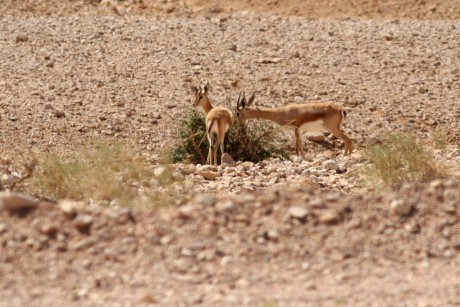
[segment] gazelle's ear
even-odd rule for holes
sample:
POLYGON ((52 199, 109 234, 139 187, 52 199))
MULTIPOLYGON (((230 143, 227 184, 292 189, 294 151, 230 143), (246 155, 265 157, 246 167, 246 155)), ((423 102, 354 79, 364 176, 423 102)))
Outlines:
POLYGON ((192 92, 197 93, 198 91, 198 87, 191 85, 190 84, 190 88, 192 92))
POLYGON ((240 101, 241 97, 241 93, 240 91, 237 101, 236 109, 239 110, 241 107, 240 101))
POLYGON ((245 92, 243 91, 241 102, 242 107, 244 108, 246 107, 246 103, 245 92))
POLYGON ((203 94, 206 94, 210 88, 209 82, 206 82, 206 83, 203 88, 203 94))
POLYGON ((255 98, 255 93, 253 93, 251 97, 249 99, 247 105, 250 106, 253 102, 255 98))

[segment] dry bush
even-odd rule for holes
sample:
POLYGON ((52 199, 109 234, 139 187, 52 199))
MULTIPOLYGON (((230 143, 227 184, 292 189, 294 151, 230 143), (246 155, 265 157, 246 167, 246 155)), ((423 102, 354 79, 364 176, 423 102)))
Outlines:
MULTIPOLYGON (((235 119, 231 128, 227 131, 224 142, 225 148, 225 152, 231 155, 235 160, 257 162, 272 157, 276 157, 282 159, 289 159, 290 155, 286 145, 286 135, 284 129, 279 126, 266 121, 250 121, 241 125, 235 119)), ((178 145, 171 150, 170 158, 173 163, 187 161, 187 162, 205 164, 208 151, 208 142, 205 129, 205 114, 201 111, 191 110, 180 124, 178 137, 179 141, 178 145)), ((234 107, 231 103, 231 99, 227 98, 225 104, 229 109, 233 111, 234 107)), ((237 115, 233 114, 234 120, 237 115)))
POLYGON ((438 177, 443 177, 444 173, 437 164, 433 155, 424 148, 421 144, 417 142, 415 136, 410 133, 400 132, 395 133, 385 133, 379 143, 374 145, 365 150, 365 157, 371 162, 370 166, 365 172, 365 176, 372 181, 382 182, 386 186, 392 188, 398 188, 403 184, 407 182, 412 183, 426 182, 438 177))
POLYGON ((66 198, 78 200, 117 200, 123 203, 131 201, 137 197, 137 186, 148 185, 152 173, 148 164, 125 144, 105 143, 101 142, 91 149, 85 148, 78 149, 69 156, 65 157, 52 153, 46 155, 40 158, 37 168, 28 185, 28 189, 31 189, 33 193, 54 200, 66 198))

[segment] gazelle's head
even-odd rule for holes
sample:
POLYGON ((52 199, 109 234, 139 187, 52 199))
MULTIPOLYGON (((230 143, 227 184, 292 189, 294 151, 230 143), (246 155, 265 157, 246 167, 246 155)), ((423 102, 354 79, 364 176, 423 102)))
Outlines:
POLYGON ((200 105, 203 106, 203 104, 209 101, 208 95, 207 95, 209 88, 209 83, 207 83, 203 86, 198 86, 200 87, 192 86, 191 85, 191 89, 194 94, 193 98, 192 99, 192 103, 195 108, 199 107, 200 105))
POLYGON ((253 102, 255 98, 255 94, 254 94, 250 97, 248 101, 246 101, 245 95, 244 91, 243 93, 240 93, 237 101, 237 105, 236 109, 237 119, 239 122, 243 122, 247 119, 247 115, 248 111, 247 111, 246 107, 249 107, 253 102))

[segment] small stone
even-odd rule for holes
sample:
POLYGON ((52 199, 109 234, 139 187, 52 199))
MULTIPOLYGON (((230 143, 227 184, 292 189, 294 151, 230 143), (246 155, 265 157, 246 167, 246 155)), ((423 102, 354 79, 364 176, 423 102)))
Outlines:
POLYGON ((439 179, 437 179, 432 181, 431 181, 429 185, 429 187, 431 190, 435 190, 443 188, 443 181, 439 179))
POLYGON ((195 208, 194 207, 190 205, 186 205, 179 208, 179 217, 183 219, 188 219, 193 218, 195 210, 195 208))
POLYGON ((216 200, 214 196, 209 194, 200 194, 195 197, 195 201, 200 204, 206 206, 213 206, 216 200))
POLYGON ((277 241, 279 238, 279 234, 277 230, 272 229, 272 230, 267 231, 266 235, 267 239, 274 241, 277 241))
POLYGON ((308 133, 306 136, 306 137, 309 141, 316 142, 325 142, 326 140, 325 135, 323 133, 319 132, 315 133, 308 133))
POLYGON ((319 222, 323 224, 333 224, 339 221, 339 214, 334 210, 330 210, 330 211, 323 213, 319 218, 319 222))
POLYGON ((183 166, 185 167, 181 167, 181 172, 186 175, 194 174, 196 171, 196 166, 192 164, 188 165, 183 166))
POLYGON ((64 118, 65 116, 65 112, 61 110, 55 110, 54 115, 54 117, 59 118, 64 118))
POLYGON ((249 281, 243 278, 242 278, 238 280, 237 280, 235 284, 237 287, 242 288, 247 288, 249 285, 249 281))
POLYGON ((27 42, 29 40, 28 37, 29 36, 23 35, 18 35, 17 37, 16 35, 15 42, 18 43, 27 42))
POLYGON ((0 235, 6 232, 8 228, 7 224, 3 223, 0 223, 0 235))
POLYGON ((393 214, 400 216, 404 216, 408 214, 409 214, 412 209, 412 205, 410 203, 403 199, 396 199, 398 200, 393 200, 390 205, 391 210, 393 214))
POLYGON ((282 59, 280 58, 261 58, 256 61, 256 62, 262 64, 275 64, 281 62, 282 59))
POLYGON ((226 266, 227 264, 231 263, 233 259, 232 256, 227 255, 223 257, 222 258, 220 262, 221 267, 222 266, 226 266))
POLYGON ((204 179, 213 181, 216 180, 217 177, 219 177, 219 174, 217 172, 207 171, 203 171, 201 170, 197 172, 197 175, 199 175, 203 177, 204 179))
POLYGON ((172 175, 174 181, 179 182, 185 181, 185 177, 182 173, 178 172, 174 172, 172 175))
POLYGON ((41 230, 42 233, 47 235, 50 236, 51 236, 57 233, 58 229, 58 226, 54 224, 46 224, 42 226, 40 230, 41 230))
POLYGON ((422 86, 421 85, 418 89, 418 91, 421 95, 422 94, 428 91, 426 87, 422 86))
POLYGON ((173 176, 170 168, 166 166, 158 166, 154 171, 154 176, 161 182, 165 182, 172 179, 173 176))
POLYGON ((249 169, 253 167, 254 165, 254 163, 249 161, 245 161, 247 162, 243 162, 242 164, 245 169, 249 169))
POLYGON ((16 193, 12 193, 8 191, 0 193, 0 210, 15 211, 29 209, 33 209, 37 208, 38 204, 38 200, 30 196, 22 194, 16 193))
POLYGON ((74 223, 75 227, 80 231, 86 231, 90 228, 94 221, 93 217, 89 215, 85 214, 79 214, 75 219, 73 223, 74 223))
POLYGON ((290 207, 288 210, 289 215, 293 218, 295 218, 301 220, 307 219, 306 218, 308 214, 309 213, 307 209, 300 207, 290 207))
POLYGON ((323 166, 328 170, 333 170, 335 171, 339 169, 339 167, 337 163, 335 161, 331 160, 326 160, 328 161, 323 162, 323 166))
POLYGON ((232 158, 230 154, 226 153, 224 153, 221 157, 221 164, 226 164, 231 165, 235 164, 235 162, 233 158, 232 158))
POLYGON ((447 213, 451 214, 455 214, 456 212, 456 205, 454 203, 451 203, 447 204, 443 206, 443 210, 447 213))
POLYGON ((225 201, 217 202, 216 205, 216 211, 221 212, 229 212, 233 211, 235 207, 235 203, 231 200, 227 200, 225 201))
POLYGON ((77 208, 82 204, 77 202, 69 200, 63 200, 59 202, 59 207, 62 212, 67 216, 71 218, 75 217, 77 214, 77 208))
POLYGON ((168 236, 163 236, 160 240, 160 244, 163 245, 168 245, 175 239, 171 236, 167 235, 168 236))

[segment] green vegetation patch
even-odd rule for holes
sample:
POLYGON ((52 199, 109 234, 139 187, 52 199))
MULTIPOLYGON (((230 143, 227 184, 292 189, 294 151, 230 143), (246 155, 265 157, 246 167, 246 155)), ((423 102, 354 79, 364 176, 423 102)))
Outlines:
MULTIPOLYGON (((289 152, 286 146, 286 137, 284 129, 281 127, 266 121, 252 121, 242 124, 234 121, 232 127, 227 131, 224 143, 226 153, 230 154, 235 161, 246 161, 257 162, 272 157, 276 157, 282 159, 289 159, 289 152)), ((173 163, 182 162, 187 162, 205 164, 207 156, 209 143, 206 136, 205 125, 205 114, 200 110, 190 110, 180 124, 178 135, 179 142, 171 151, 170 157, 173 163)), ((218 157, 221 155, 219 148, 218 157)))

